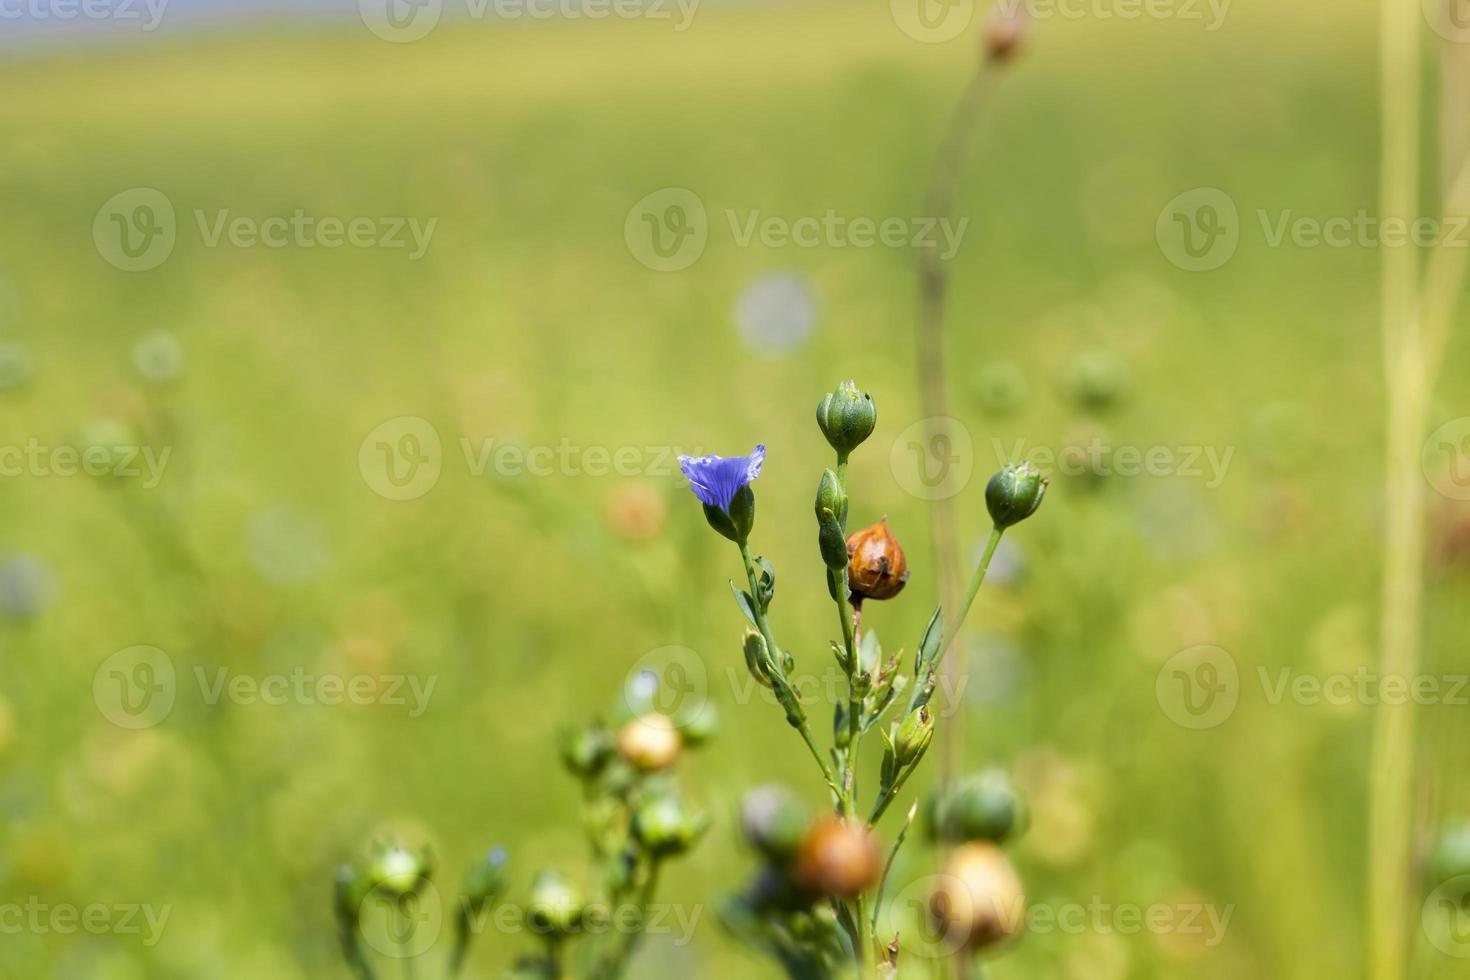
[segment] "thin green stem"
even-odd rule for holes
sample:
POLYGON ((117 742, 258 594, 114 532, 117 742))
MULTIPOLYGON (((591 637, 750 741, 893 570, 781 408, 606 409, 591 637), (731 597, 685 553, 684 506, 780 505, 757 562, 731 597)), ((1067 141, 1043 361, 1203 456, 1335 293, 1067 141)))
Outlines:
MULTIPOLYGON (((859 669, 855 624, 848 610, 850 586, 848 569, 843 567, 837 579, 838 583, 834 598, 841 626, 845 656, 845 668, 848 686, 847 747, 841 751, 842 767, 841 793, 839 801, 843 814, 850 817, 856 814, 857 798, 855 763, 861 738, 861 710, 863 698, 857 691, 856 678, 859 669)), ((845 497, 847 490, 846 474, 848 463, 847 455, 839 453, 837 460, 837 481, 845 497)), ((843 530, 845 534, 845 515, 840 515, 844 520, 843 530)))
POLYGON ((1001 527, 993 527, 984 553, 973 575, 966 594, 957 616, 946 632, 946 646, 956 638, 966 619, 986 575, 990 563, 1004 532, 1001 527))
POLYGON ((898 835, 887 859, 874 899, 874 903, 871 913, 871 929, 876 933, 878 918, 887 883, 899 852, 914 821, 918 808, 918 803, 914 802, 910 807, 905 822, 898 835))
MULTIPOLYGON (((757 627, 766 643, 774 668, 782 675, 783 683, 785 673, 781 648, 776 644, 766 616, 760 606, 753 560, 745 543, 739 543, 739 549, 746 573, 750 592, 752 611, 757 627)), ((810 728, 810 724, 804 718, 795 726, 809 749, 820 770, 825 781, 834 794, 840 794, 832 772, 810 728)))
POLYGON ((866 897, 860 892, 856 899, 856 915, 859 928, 859 938, 857 958, 858 974, 859 980, 867 980, 871 973, 871 967, 873 952, 873 927, 868 917, 866 905, 866 897))

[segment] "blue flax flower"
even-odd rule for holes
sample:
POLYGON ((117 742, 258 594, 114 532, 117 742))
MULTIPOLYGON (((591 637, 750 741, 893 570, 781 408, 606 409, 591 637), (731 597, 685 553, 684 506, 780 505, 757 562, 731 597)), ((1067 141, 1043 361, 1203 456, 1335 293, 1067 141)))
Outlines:
POLYGON ((712 455, 693 457, 685 455, 678 456, 681 469, 696 496, 705 504, 728 512, 732 501, 739 490, 759 476, 765 455, 765 445, 756 446, 748 456, 723 457, 712 455))
POLYGON ((684 455, 679 456, 681 469, 695 494, 704 505, 706 519, 721 534, 742 545, 748 536, 754 521, 754 498, 748 486, 759 475, 765 456, 765 445, 757 445, 748 456, 723 457, 711 455, 696 457, 684 455))

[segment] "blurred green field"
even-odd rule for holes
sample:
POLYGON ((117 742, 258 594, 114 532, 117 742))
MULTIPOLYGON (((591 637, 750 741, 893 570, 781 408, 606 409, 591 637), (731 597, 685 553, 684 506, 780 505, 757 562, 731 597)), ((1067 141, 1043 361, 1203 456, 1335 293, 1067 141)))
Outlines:
MULTIPOLYGON (((755 545, 779 570, 775 624, 808 670, 826 670, 832 629, 809 503, 827 453, 810 413, 821 393, 853 376, 879 401, 879 432, 851 464, 855 523, 887 515, 915 570, 906 593, 865 617, 890 648, 912 649, 936 598, 925 502, 907 491, 890 461, 895 438, 922 417, 913 356, 914 258, 907 249, 738 246, 723 214, 916 216, 934 146, 972 61, 971 39, 921 45, 897 30, 884 4, 702 9, 687 33, 659 23, 449 24, 418 44, 386 45, 354 24, 12 54, 0 64, 1 341, 25 345, 35 373, 0 395, 0 445, 74 443, 97 420, 115 420, 174 450, 162 483, 31 476, 0 480, 0 557, 30 555, 48 571, 51 593, 35 614, 1 619, 0 881, 7 899, 171 905, 163 940, 18 932, 0 942, 6 976, 116 978, 342 978, 328 902, 331 871, 382 827, 423 828, 450 881, 490 842, 509 846, 518 887, 545 863, 585 873, 575 785, 557 763, 555 733, 612 707, 640 655, 672 644, 698 651, 724 722, 719 740, 685 766, 689 793, 719 819, 708 840, 667 876, 668 899, 707 907, 692 945, 649 939, 635 977, 773 977, 717 927, 711 905, 749 874, 732 816, 744 789, 780 779, 818 799, 800 745, 768 703, 739 703, 739 620, 724 581, 741 573, 657 446, 734 453, 767 443, 755 545), (302 209, 316 215, 437 218, 425 257, 375 249, 205 248, 193 210, 261 217, 302 209), (429 707, 204 704, 188 680, 196 667, 257 676, 295 669, 434 677, 429 707), (130 187, 159 188, 180 212, 177 248, 160 268, 129 274, 105 262, 90 238, 99 206, 130 187), (638 264, 623 239, 629 208, 661 187, 690 188, 712 216, 708 249, 688 270, 661 273, 638 264), (137 733, 109 724, 91 696, 99 664, 136 643, 166 650, 182 680, 167 720, 137 733), (414 501, 386 501, 363 480, 358 448, 376 425, 403 415, 429 420, 445 445, 439 485, 414 501), (459 442, 639 449, 653 475, 474 475, 459 442), (800 276, 817 305, 811 338, 773 357, 750 349, 733 312, 749 284, 781 270, 800 276), (134 346, 158 329, 179 338, 187 366, 169 385, 139 377, 134 346)), ((1347 673, 1374 660, 1382 436, 1375 248, 1270 248, 1256 211, 1345 216, 1375 205, 1373 11, 1314 3, 1238 4, 1218 33, 1177 21, 1044 20, 985 118, 956 208, 971 221, 954 268, 950 370, 956 413, 973 433, 975 476, 960 499, 967 554, 988 530, 981 492, 1001 444, 1059 449, 1101 433, 1111 445, 1233 450, 1218 488, 1192 476, 1057 478, 1041 514, 1014 533, 1026 574, 986 592, 970 622, 967 763, 1007 765, 1033 788, 1034 827, 1014 852, 1035 903, 1204 904, 1233 910, 1224 939, 1111 931, 1033 934, 993 965, 992 978, 1312 978, 1360 973, 1369 709, 1269 702, 1256 669, 1347 673), (1161 255, 1154 224, 1169 199, 1196 186, 1222 188, 1241 209, 1241 248, 1223 269, 1191 274, 1161 255), (1238 708, 1221 726, 1193 732, 1170 721, 1155 692, 1161 664, 1199 643, 1229 650, 1243 677, 1238 708), (1126 364, 1126 397, 1107 412, 1078 407, 1066 379, 1099 351, 1126 364), (1028 397, 1007 412, 984 381, 999 363, 1023 378, 1028 397)), ((1462 579, 1434 578, 1427 669, 1464 670, 1462 579)), ((1425 724, 1446 778, 1454 766, 1455 708, 1438 706, 1425 724)), ((1459 342, 1433 416, 1448 420, 1467 395, 1459 342)), ((468 974, 487 978, 526 944, 490 936, 468 974)), ((922 876, 933 853, 915 846, 900 868, 922 876)))

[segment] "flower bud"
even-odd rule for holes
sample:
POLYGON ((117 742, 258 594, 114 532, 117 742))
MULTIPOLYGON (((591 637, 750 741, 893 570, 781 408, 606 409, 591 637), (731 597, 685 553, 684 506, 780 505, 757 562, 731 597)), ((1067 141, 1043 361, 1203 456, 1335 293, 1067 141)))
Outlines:
POLYGON ((766 688, 773 687, 771 675, 775 665, 771 662, 764 639, 755 629, 747 629, 743 644, 743 654, 749 671, 756 681, 766 688))
POLYGON ((832 393, 825 395, 817 407, 816 416, 817 422, 828 442, 842 459, 870 436, 876 424, 876 407, 870 394, 859 392, 854 381, 843 381, 832 393))
POLYGON ((966 777, 953 786, 939 790, 931 799, 928 809, 929 828, 932 837, 951 843, 983 841, 999 844, 1014 834, 1024 830, 1027 820, 1024 800, 1019 790, 1005 773, 999 770, 988 770, 982 773, 966 777))
POLYGON ((709 825, 707 818, 692 812, 679 796, 671 794, 660 794, 642 802, 633 816, 633 830, 636 837, 652 855, 666 857, 685 853, 709 825))
POLYGON ((848 502, 837 475, 830 468, 823 473, 815 501, 815 512, 819 527, 819 545, 824 562, 832 571, 839 571, 848 563, 848 554, 843 532, 847 512, 848 502))
POLYGON ((533 883, 528 904, 528 919, 533 931, 541 935, 566 935, 575 931, 581 923, 586 910, 584 896, 579 888, 554 871, 546 870, 539 873, 533 883))
POLYGON ((566 766, 573 774, 585 779, 597 775, 610 759, 614 750, 613 740, 608 730, 598 723, 582 729, 564 733, 562 741, 562 757, 566 766))
POLYGON ((1098 411, 1110 408, 1122 400, 1128 385, 1128 367, 1120 356, 1109 350, 1086 351, 1074 357, 1065 370, 1064 387, 1068 396, 1081 408, 1098 411))
POLYGON ((830 815, 811 827, 801 840, 793 861, 792 872, 794 880, 809 894, 839 898, 850 898, 865 892, 875 885, 881 871, 881 857, 877 844, 865 827, 830 815))
POLYGON ((747 840, 752 846, 773 861, 785 863, 796 852, 810 823, 810 815, 806 806, 786 789, 777 785, 767 785, 752 790, 742 799, 741 812, 742 829, 747 840))
POLYGON ((683 745, 692 748, 703 746, 717 735, 719 724, 719 712, 714 702, 706 702, 698 707, 684 722, 680 731, 683 745))
POLYGON ((1018 933, 1024 925, 1025 900, 1020 880, 1007 858, 995 845, 987 843, 971 843, 958 848, 946 864, 938 886, 929 901, 929 914, 934 927, 956 947, 974 951, 993 945, 1018 933))
POLYGON ((995 527, 1003 530, 1031 516, 1040 504, 1049 483, 1029 461, 1019 465, 1008 464, 993 476, 987 486, 985 495, 987 507, 995 527))
POLYGON ((849 586, 855 600, 868 598, 882 600, 894 597, 904 588, 909 576, 905 554, 897 540, 888 529, 885 517, 878 523, 855 532, 846 539, 849 586))
POLYGON ((495 846, 470 867, 466 877, 465 896, 470 909, 479 910, 492 901, 499 895, 505 885, 505 869, 508 862, 508 855, 503 847, 495 846))
POLYGON ((433 869, 432 856, 427 846, 415 850, 399 842, 385 842, 375 845, 369 856, 365 878, 371 888, 399 899, 422 890, 427 885, 433 869))
POLYGON ((907 716, 900 726, 895 739, 895 751, 897 764, 901 767, 909 766, 923 756, 934 736, 934 725, 928 706, 921 706, 907 716))
POLYGON ((672 720, 665 715, 658 713, 651 713, 628 722, 618 733, 618 751, 622 758, 640 772, 649 773, 667 769, 676 762, 680 754, 682 739, 672 720))

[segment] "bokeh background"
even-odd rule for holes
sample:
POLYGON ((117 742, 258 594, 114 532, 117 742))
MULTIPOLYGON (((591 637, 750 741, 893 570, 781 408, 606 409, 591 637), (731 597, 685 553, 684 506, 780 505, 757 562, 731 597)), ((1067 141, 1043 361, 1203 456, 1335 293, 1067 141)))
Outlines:
MULTIPOLYGON (((704 845, 667 874, 666 898, 706 909, 691 943, 649 939, 636 977, 774 976, 722 933, 711 909, 750 874, 733 819, 744 789, 781 780, 819 801, 805 755, 773 706, 748 696, 727 580, 741 574, 736 554, 706 528, 671 453, 768 447, 755 544, 778 568, 775 626, 806 670, 828 671, 831 622, 809 502, 828 453, 810 413, 821 393, 851 376, 878 399, 880 430, 851 463, 855 525, 887 516, 914 569, 906 592, 865 617, 890 649, 912 649, 938 595, 913 427, 923 419, 915 357, 915 249, 739 242, 728 217, 921 217, 926 177, 950 111, 975 62, 982 8, 952 40, 916 38, 888 3, 703 3, 690 21, 564 16, 546 22, 447 15, 425 38, 397 44, 372 33, 354 8, 190 6, 177 0, 158 29, 9 19, 0 28, 0 445, 168 447, 161 480, 23 473, 0 480, 0 892, 8 903, 147 903, 172 910, 160 939, 7 929, 0 955, 5 976, 84 978, 344 978, 327 898, 333 869, 387 827, 431 839, 449 882, 490 843, 508 846, 517 889, 547 863, 586 876, 576 785, 558 766, 557 732, 613 710, 649 651, 691 650, 723 722, 719 739, 684 765, 685 786, 717 820, 704 845), (299 210, 316 217, 410 217, 435 224, 427 249, 209 246, 195 213, 262 219, 299 210), (426 705, 208 702, 196 677, 399 676, 434 685, 426 705), (661 269, 636 238, 645 213, 668 221, 666 188, 692 195, 708 218, 704 251, 683 268, 661 269), (136 215, 138 187, 161 193, 176 214, 172 252, 134 272, 105 234, 136 215), (170 706, 142 727, 119 726, 109 684, 138 675, 138 645, 162 650, 176 682, 170 706), (541 475, 475 462, 503 448, 572 447, 541 475), (438 472, 437 482, 404 491, 387 481, 380 442, 438 472), (593 448, 633 450, 632 475, 585 472, 593 448)), ((1360 972, 1370 703, 1274 699, 1264 677, 1349 675, 1374 663, 1383 428, 1375 247, 1273 244, 1262 220, 1356 215, 1375 206, 1375 13, 1369 4, 1236 0, 1213 31, 1202 17, 1042 16, 984 114, 960 180, 947 371, 962 436, 953 457, 965 555, 984 543, 983 481, 1018 445, 1054 454, 1089 443, 1174 453, 1164 475, 1056 475, 1042 512, 1012 533, 962 642, 966 767, 1005 766, 1030 790, 1034 823, 1013 853, 1034 902, 1230 909, 1225 935, 1097 929, 1033 934, 992 965, 993 978, 1319 978, 1360 972), (1170 242, 1171 202, 1203 187, 1234 204, 1235 252, 1202 272, 1170 242), (1190 728, 1169 695, 1171 657, 1217 647, 1237 672, 1227 716, 1190 728)), ((1426 671, 1464 672, 1464 536, 1456 500, 1437 493, 1426 671)), ((1453 807, 1457 706, 1433 706, 1424 732, 1441 769, 1436 806, 1453 807)), ((1465 344, 1456 339, 1433 417, 1449 422, 1465 402, 1465 344)), ((486 937, 468 971, 486 978, 527 946, 522 936, 486 937)), ((899 864, 904 881, 928 874, 934 855, 920 843, 899 864)), ((1449 968, 1418 938, 1426 972, 1449 968)))

